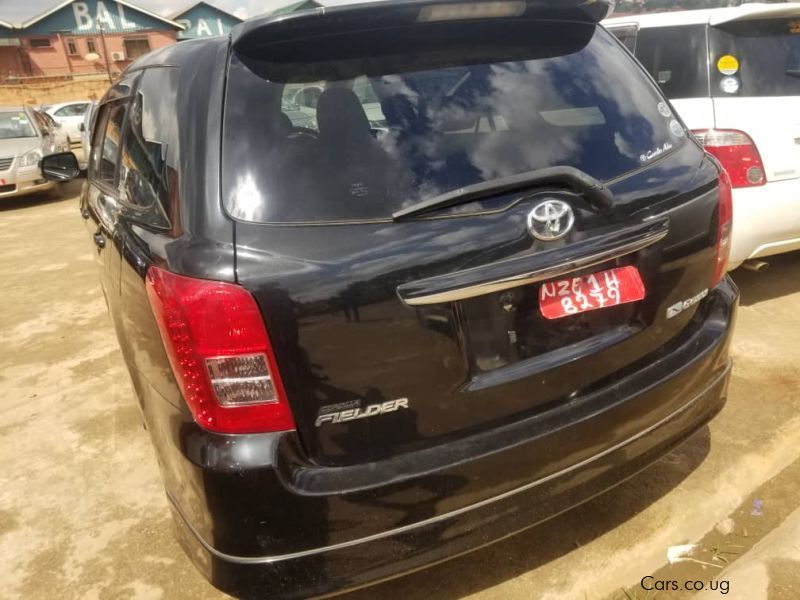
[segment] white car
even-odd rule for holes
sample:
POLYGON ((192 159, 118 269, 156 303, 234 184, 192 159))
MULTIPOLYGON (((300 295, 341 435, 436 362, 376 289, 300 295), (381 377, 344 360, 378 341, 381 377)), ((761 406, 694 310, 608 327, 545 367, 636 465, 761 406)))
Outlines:
POLYGON ((35 118, 43 131, 49 132, 53 142, 54 147, 53 151, 66 151, 70 150, 70 141, 66 132, 61 125, 51 116, 45 112, 36 109, 32 109, 35 118))
POLYGON ((684 121, 711 154, 716 156, 727 170, 732 181, 734 210, 730 270, 747 260, 800 249, 800 3, 780 4, 747 4, 737 7, 639 15, 607 19, 603 24, 631 50, 660 86, 684 121))
POLYGON ((84 115, 91 105, 91 101, 78 101, 55 104, 44 107, 44 111, 60 124, 67 137, 67 139, 70 144, 79 142, 81 138, 80 124, 84 122, 84 115))
POLYGON ((63 144, 59 145, 58 132, 50 125, 51 121, 44 114, 25 106, 0 107, 0 198, 14 197, 34 192, 58 189, 57 185, 43 178, 39 165, 42 156, 68 150, 63 144))
POLYGON ((82 168, 85 168, 87 164, 91 149, 91 139, 94 122, 94 118, 97 110, 97 103, 92 101, 84 114, 82 123, 80 128, 82 156, 79 163, 82 168))

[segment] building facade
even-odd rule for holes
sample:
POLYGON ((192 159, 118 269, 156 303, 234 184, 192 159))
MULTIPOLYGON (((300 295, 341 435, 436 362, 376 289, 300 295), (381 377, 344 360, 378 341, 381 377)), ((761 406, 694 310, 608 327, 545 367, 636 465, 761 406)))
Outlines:
POLYGON ((242 20, 205 2, 199 2, 175 15, 171 18, 185 28, 176 35, 178 40, 192 39, 200 37, 207 37, 221 35, 228 35, 233 27, 242 22, 242 20))
POLYGON ((4 80, 8 71, 13 71, 16 66, 19 52, 18 49, 20 41, 12 24, 0 20, 0 83, 4 80))
MULTIPOLYGON (((45 12, 21 24, 13 24, 0 20, 0 84, 47 79, 70 79, 95 76, 113 78, 136 58, 154 49, 183 40, 229 34, 232 28, 241 23, 241 19, 202 0, 169 18, 154 13, 123 0, 64 0, 45 12)), ((287 0, 288 4, 273 13, 279 14, 337 4, 343 0, 287 0)))
POLYGON ((113 76, 122 71, 134 59, 156 48, 174 43, 183 28, 181 24, 128 3, 123 0, 67 0, 23 24, 12 27, 0 26, 0 81, 11 82, 20 79, 36 77, 70 77, 96 74, 113 76))

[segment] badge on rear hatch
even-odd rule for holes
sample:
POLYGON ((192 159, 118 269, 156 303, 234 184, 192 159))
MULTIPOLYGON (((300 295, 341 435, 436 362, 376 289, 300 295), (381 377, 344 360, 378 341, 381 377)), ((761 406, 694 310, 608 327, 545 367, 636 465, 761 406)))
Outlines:
POLYGON ((572 208, 564 201, 556 199, 548 199, 535 206, 528 215, 527 221, 528 229, 534 238, 544 241, 550 241, 560 239, 569 233, 573 226, 575 218, 572 208))
POLYGON ((667 319, 671 319, 699 302, 708 295, 708 289, 705 289, 694 296, 685 300, 676 303, 667 308, 667 312, 666 313, 667 319))
POLYGON ((330 405, 324 406, 319 409, 317 418, 315 424, 318 428, 326 423, 340 423, 372 417, 409 408, 407 397, 369 405, 361 409, 361 399, 330 405))

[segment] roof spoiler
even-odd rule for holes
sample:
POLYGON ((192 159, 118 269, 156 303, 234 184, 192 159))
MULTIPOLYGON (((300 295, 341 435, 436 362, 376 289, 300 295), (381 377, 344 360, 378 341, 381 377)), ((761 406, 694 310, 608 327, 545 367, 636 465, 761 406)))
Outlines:
POLYGON ((329 6, 273 16, 258 17, 237 25, 231 32, 233 50, 246 55, 251 55, 274 44, 309 38, 332 33, 353 33, 361 30, 380 29, 414 24, 454 21, 472 21, 521 18, 544 18, 597 23, 611 14, 616 0, 383 0, 363 3, 329 6))

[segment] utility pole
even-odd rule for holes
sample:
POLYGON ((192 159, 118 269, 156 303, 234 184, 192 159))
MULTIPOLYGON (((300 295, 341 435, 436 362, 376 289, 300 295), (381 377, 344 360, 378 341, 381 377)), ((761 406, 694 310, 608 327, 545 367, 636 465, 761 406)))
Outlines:
POLYGON ((60 31, 56 32, 59 42, 61 43, 62 49, 66 58, 67 65, 70 78, 73 74, 72 58, 68 51, 64 38, 60 31))
POLYGON ((101 42, 103 50, 104 59, 109 83, 113 83, 110 67, 109 56, 108 54, 105 36, 105 23, 98 23, 98 27, 100 32, 101 42))

